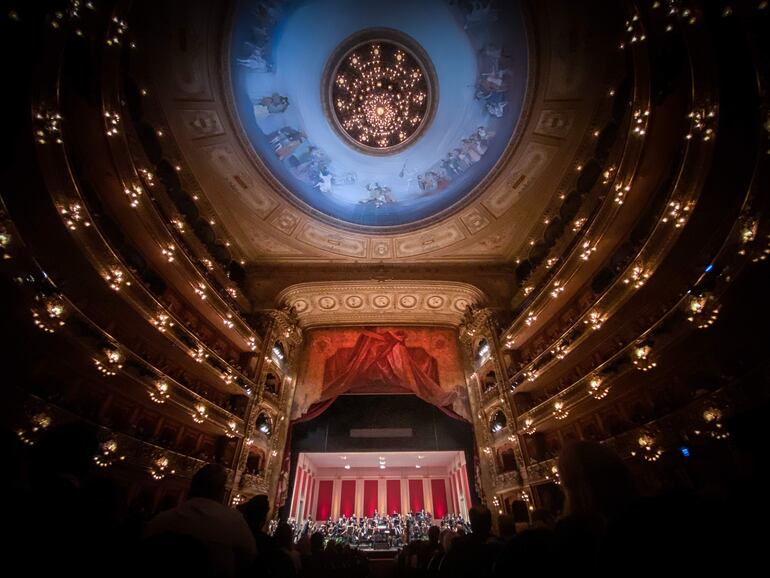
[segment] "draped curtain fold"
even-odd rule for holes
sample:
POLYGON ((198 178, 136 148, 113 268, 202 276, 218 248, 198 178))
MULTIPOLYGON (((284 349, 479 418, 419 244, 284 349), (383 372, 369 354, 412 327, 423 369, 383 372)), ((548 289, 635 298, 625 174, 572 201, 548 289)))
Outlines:
POLYGON ((405 346, 405 336, 390 330, 380 333, 363 330, 352 348, 341 348, 327 360, 324 370, 323 400, 335 398, 355 386, 363 384, 377 384, 397 391, 405 389, 413 392, 422 399, 440 407, 451 405, 456 397, 456 392, 443 390, 440 384, 437 360, 421 347, 413 348, 405 346))

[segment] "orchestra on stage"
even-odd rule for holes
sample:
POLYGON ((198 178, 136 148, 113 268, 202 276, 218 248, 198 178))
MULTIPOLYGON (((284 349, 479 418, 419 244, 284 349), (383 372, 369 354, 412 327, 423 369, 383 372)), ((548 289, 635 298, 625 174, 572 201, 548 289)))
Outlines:
MULTIPOLYGON (((311 535, 316 532, 322 533, 326 539, 345 543, 353 547, 363 549, 398 549, 403 545, 415 540, 426 540, 429 528, 434 525, 439 526, 441 530, 447 529, 470 533, 469 523, 460 516, 450 514, 436 521, 430 513, 423 510, 402 515, 395 512, 391 515, 380 515, 376 510, 371 517, 342 516, 335 521, 331 518, 325 521, 314 521, 309 517, 303 521, 292 519, 287 520, 294 530, 294 541, 299 542, 303 537, 311 535)), ((273 532, 278 521, 272 521, 268 531, 273 532)))

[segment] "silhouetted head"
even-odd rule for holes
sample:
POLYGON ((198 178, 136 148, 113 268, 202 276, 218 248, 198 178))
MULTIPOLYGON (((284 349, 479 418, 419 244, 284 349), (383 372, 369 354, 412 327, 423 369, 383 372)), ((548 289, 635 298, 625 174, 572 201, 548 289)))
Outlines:
POLYGON ((253 532, 260 532, 264 525, 270 508, 268 495, 260 494, 255 496, 248 501, 238 506, 238 509, 243 515, 253 532))
POLYGON ((279 547, 287 549, 291 547, 293 540, 293 531, 291 526, 285 522, 281 522, 278 526, 275 532, 274 538, 276 543, 279 547))
POLYGON ((486 539, 490 534, 492 526, 492 518, 490 510, 485 505, 474 505, 469 512, 469 516, 471 527, 473 534, 479 535, 482 539, 486 539))
POLYGON ((313 553, 319 553, 323 550, 324 544, 324 536, 322 532, 314 532, 311 537, 310 541, 311 551, 313 553))
POLYGON ((531 516, 532 527, 542 527, 550 529, 554 527, 555 523, 555 516, 550 511, 541 508, 534 511, 531 516))
POLYGON ((499 538, 506 540, 512 538, 516 533, 516 525, 515 520, 512 515, 507 514, 503 514, 499 516, 498 520, 499 538))
POLYGON ((445 530, 441 535, 441 546, 445 553, 449 551, 451 547, 453 540, 459 535, 454 532, 450 530, 445 530))
POLYGON ((559 472, 566 498, 565 514, 590 514, 610 517, 629 502, 633 495, 633 484, 630 472, 618 455, 609 449, 595 442, 579 441, 565 446, 559 457, 559 472))
POLYGON ((224 498, 228 473, 225 467, 219 464, 207 464, 197 471, 192 479, 189 493, 189 497, 207 498, 215 501, 222 502, 224 498))
POLYGON ((431 526, 428 532, 428 539, 431 544, 438 544, 441 531, 438 526, 431 526))

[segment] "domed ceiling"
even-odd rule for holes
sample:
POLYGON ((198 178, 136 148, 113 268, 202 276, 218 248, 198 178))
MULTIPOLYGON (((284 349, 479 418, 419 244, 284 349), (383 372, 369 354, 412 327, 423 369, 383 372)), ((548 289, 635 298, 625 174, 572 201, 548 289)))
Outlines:
POLYGON ((269 4, 255 0, 241 1, 234 16, 230 54, 232 85, 238 116, 257 158, 287 192, 324 215, 350 224, 373 227, 409 225, 443 212, 470 195, 500 159, 510 141, 522 110, 527 83, 528 50, 522 13, 518 2, 503 2, 498 8, 440 0, 372 2, 352 0, 311 1, 307 0, 269 4))
POLYGON ((613 103, 608 90, 622 78, 622 55, 613 34, 568 1, 500 2, 307 0, 218 3, 190 0, 180 12, 167 5, 138 7, 155 26, 143 40, 148 49, 139 51, 134 73, 153 88, 143 103, 148 119, 178 151, 179 176, 199 212, 229 244, 231 254, 245 263, 402 262, 511 262, 526 254, 574 184, 576 166, 582 163, 613 103))

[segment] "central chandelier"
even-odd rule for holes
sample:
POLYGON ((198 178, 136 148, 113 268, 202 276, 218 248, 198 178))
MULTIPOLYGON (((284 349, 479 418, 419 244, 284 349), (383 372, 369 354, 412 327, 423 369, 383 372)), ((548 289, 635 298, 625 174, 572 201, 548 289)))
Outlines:
POLYGON ((398 32, 387 30, 377 30, 356 35, 343 43, 333 56, 325 80, 328 90, 327 105, 336 129, 357 148, 369 153, 391 153, 402 148, 412 141, 428 123, 433 109, 432 70, 426 54, 411 40, 398 32))

